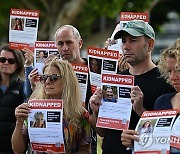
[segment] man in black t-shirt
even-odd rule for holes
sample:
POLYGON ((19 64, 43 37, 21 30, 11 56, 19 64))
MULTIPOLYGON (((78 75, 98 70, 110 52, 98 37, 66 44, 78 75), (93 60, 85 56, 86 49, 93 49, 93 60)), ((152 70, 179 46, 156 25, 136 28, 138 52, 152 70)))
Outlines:
MULTIPOLYGON (((168 84, 167 84, 165 80, 160 77, 160 73, 156 65, 152 62, 151 55, 155 42, 155 34, 153 28, 149 24, 142 21, 135 20, 128 22, 126 26, 115 34, 114 39, 122 38, 122 45, 123 55, 126 60, 130 65, 130 68, 120 73, 126 75, 133 75, 135 78, 135 85, 132 89, 130 94, 133 108, 131 114, 129 129, 135 129, 137 123, 143 111, 148 110, 153 110, 155 100, 161 95, 167 93, 174 91, 174 89, 168 84)), ((102 149, 103 149, 103 154, 130 154, 133 152, 130 150, 126 150, 126 147, 122 145, 121 139, 121 135, 122 131, 118 130, 96 128, 96 130, 99 135, 104 137, 102 149)), ((94 114, 94 118, 95 120, 97 118, 99 106, 101 105, 102 93, 102 89, 97 89, 96 91, 90 99, 90 104, 94 114)), ((94 126, 96 121, 94 120, 94 126)))

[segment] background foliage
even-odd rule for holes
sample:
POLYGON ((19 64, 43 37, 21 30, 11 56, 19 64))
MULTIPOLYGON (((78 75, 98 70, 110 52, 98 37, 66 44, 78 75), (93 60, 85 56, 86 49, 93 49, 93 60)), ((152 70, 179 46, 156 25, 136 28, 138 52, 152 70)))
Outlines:
POLYGON ((102 24, 104 24, 105 29, 109 24, 116 24, 118 15, 122 11, 130 11, 145 12, 149 12, 151 19, 151 23, 156 29, 160 29, 159 26, 167 20, 167 16, 166 16, 169 11, 175 11, 179 13, 180 5, 179 0, 118 0, 59 0, 38 0, 34 1, 30 0, 1 0, 0 11, 0 41, 4 41, 4 42, 8 41, 9 16, 10 8, 18 8, 36 10, 40 10, 40 19, 38 35, 38 40, 52 40, 55 32, 59 26, 66 24, 71 24, 77 27, 81 33, 84 39, 85 38, 96 33, 102 29, 102 24), (104 18, 105 22, 102 22, 104 18))

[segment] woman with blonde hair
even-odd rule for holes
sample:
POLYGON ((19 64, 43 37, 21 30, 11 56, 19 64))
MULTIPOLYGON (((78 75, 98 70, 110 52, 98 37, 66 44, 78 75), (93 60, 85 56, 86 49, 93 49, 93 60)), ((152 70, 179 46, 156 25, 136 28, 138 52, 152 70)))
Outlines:
MULTIPOLYGON (((67 61, 60 60, 54 59, 53 61, 45 65, 43 69, 43 75, 40 76, 40 82, 42 83, 37 86, 30 98, 31 99, 62 99, 63 101, 64 112, 63 119, 64 138, 66 153, 75 153, 90 154, 90 126, 88 123, 88 112, 82 107, 81 102, 80 91, 78 82, 72 67, 67 61)), ((27 103, 24 103, 16 108, 15 114, 17 118, 16 125, 12 138, 12 143, 13 149, 15 153, 21 153, 25 151, 25 147, 27 140, 27 135, 24 133, 22 131, 24 120, 26 120, 30 111, 27 103)), ((49 154, 53 154, 57 152, 48 151, 49 154)), ((25 132, 27 133, 27 127, 25 132)))

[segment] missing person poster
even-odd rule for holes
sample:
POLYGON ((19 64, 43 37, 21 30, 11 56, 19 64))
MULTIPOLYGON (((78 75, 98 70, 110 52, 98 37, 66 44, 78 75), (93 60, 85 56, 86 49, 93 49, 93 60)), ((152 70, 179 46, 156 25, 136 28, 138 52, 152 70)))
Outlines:
POLYGON ((170 141, 171 129, 176 116, 178 112, 176 111, 178 110, 160 110, 156 111, 144 111, 137 125, 135 130, 139 132, 139 142, 135 141, 134 144, 134 150, 135 154, 169 154, 170 152, 170 141))
POLYGON ((32 52, 34 49, 34 44, 37 39, 37 35, 39 18, 39 11, 35 10, 14 9, 13 10, 12 8, 10 12, 9 37, 9 42, 10 48, 17 49, 29 48, 32 52))
POLYGON ((118 60, 119 56, 119 52, 117 51, 109 50, 100 48, 90 47, 88 49, 88 63, 90 78, 91 87, 93 94, 96 88, 97 87, 101 87, 102 79, 101 81, 102 75, 103 74, 116 74, 117 70, 118 60))
POLYGON ((81 98, 82 104, 85 108, 86 93, 87 91, 88 79, 88 67, 89 66, 85 65, 72 64, 74 70, 79 83, 81 94, 81 98))
POLYGON ((120 23, 117 24, 112 34, 110 39, 111 39, 109 47, 108 45, 108 50, 115 50, 120 52, 121 55, 122 53, 122 40, 120 39, 116 39, 115 41, 114 36, 114 35, 119 31, 123 29, 127 23, 128 22, 132 20, 142 20, 146 22, 148 22, 148 15, 147 13, 133 12, 121 12, 120 17, 120 23))
POLYGON ((128 75, 120 75, 102 74, 102 85, 103 95, 102 104, 100 107, 96 126, 99 127, 112 129, 123 130, 128 129, 131 113, 132 107, 132 103, 130 98, 130 94, 132 86, 134 86, 134 76, 128 75))
POLYGON ((180 115, 178 115, 177 118, 176 118, 174 123, 172 127, 171 134, 171 140, 170 144, 171 148, 171 152, 178 153, 180 153, 180 115))
POLYGON ((28 117, 28 130, 30 141, 32 148, 33 151, 46 152, 47 150, 51 150, 57 152, 65 152, 65 148, 63 136, 63 102, 62 100, 54 99, 33 99, 35 100, 30 100, 28 101, 31 111, 28 117))
POLYGON ((42 69, 46 60, 46 58, 50 55, 54 54, 59 59, 60 57, 56 44, 54 41, 36 41, 35 43, 34 58, 34 64, 35 68, 39 68, 38 69, 39 74, 42 74, 42 69))

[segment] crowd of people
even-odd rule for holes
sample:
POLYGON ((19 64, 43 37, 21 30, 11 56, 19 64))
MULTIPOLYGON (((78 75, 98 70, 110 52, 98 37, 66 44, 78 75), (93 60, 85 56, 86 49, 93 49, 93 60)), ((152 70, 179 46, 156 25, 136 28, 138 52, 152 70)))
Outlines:
MULTIPOLYGON (((79 32, 74 26, 68 25, 61 26, 55 33, 55 40, 61 59, 57 59, 56 55, 51 55, 44 60, 43 75, 39 74, 37 68, 33 68, 33 53, 27 49, 21 51, 10 49, 8 45, 3 45, 0 49, 0 95, 1 99, 0 104, 0 153, 6 154, 16 153, 33 152, 29 143, 29 139, 27 123, 27 118, 31 110, 26 100, 39 99, 62 99, 64 107, 63 122, 63 128, 66 153, 93 154, 97 154, 96 145, 97 147, 96 133, 103 137, 103 141, 102 148, 103 154, 108 154, 110 153, 117 154, 121 153, 126 154, 132 153, 131 146, 132 148, 134 140, 138 141, 138 135, 140 131, 153 131, 149 121, 145 122, 141 130, 135 132, 135 128, 143 112, 150 110, 175 109, 179 109, 180 89, 180 39, 177 39, 176 43, 162 52, 157 67, 153 62, 151 57, 155 43, 155 33, 152 27, 146 22, 138 20, 132 20, 126 24, 126 26, 115 34, 114 39, 122 38, 122 48, 123 54, 119 59, 119 69, 118 73, 124 75, 133 75, 135 79, 135 86, 131 88, 130 98, 131 96, 132 108, 130 122, 128 130, 123 130, 104 129, 96 127, 96 122, 98 115, 99 108, 103 101, 117 102, 117 95, 112 87, 106 87, 106 89, 97 88, 93 95, 91 89, 90 81, 88 81, 86 96, 85 107, 82 106, 80 91, 78 81, 71 64, 88 65, 88 61, 80 56, 80 50, 83 44, 83 41, 79 32)), ((32 127, 41 128, 46 127, 42 111, 33 116, 36 121, 32 123, 32 127)), ((98 63, 97 59, 91 59, 91 71, 100 74, 100 68, 102 64, 98 63)), ((52 154, 56 154, 57 152, 48 150, 47 153, 52 154)))

